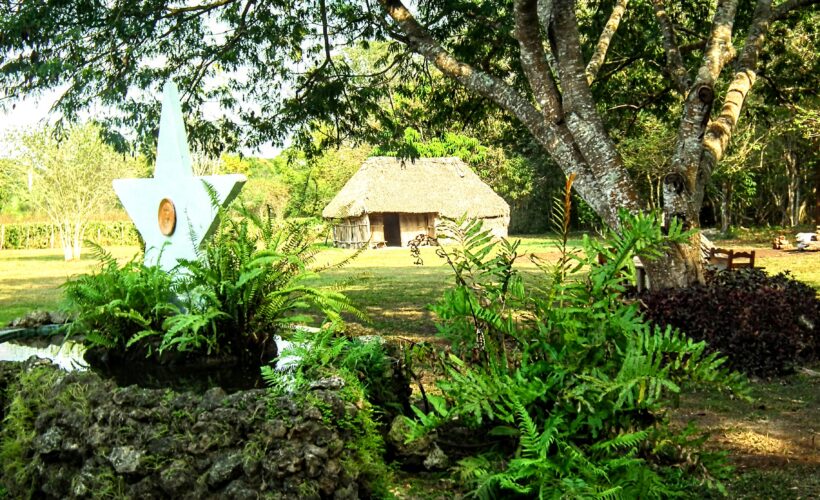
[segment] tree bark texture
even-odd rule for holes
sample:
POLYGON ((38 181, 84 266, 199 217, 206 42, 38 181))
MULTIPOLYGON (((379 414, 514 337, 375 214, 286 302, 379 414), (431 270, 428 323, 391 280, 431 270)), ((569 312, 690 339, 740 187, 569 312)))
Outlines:
MULTIPOLYGON (((614 0, 611 15, 598 39, 590 61, 584 61, 574 0, 514 0, 515 37, 518 41, 520 62, 529 85, 529 94, 516 90, 501 77, 490 74, 454 57, 414 16, 400 0, 379 0, 382 7, 401 32, 401 41, 467 89, 490 100, 517 119, 568 175, 576 174, 575 189, 611 228, 618 228, 618 209, 636 211, 645 205, 639 198, 637 189, 605 127, 589 86, 605 61, 609 46, 628 7, 627 0, 614 0)), ((693 79, 683 62, 665 0, 652 0, 666 55, 667 73, 672 85, 685 97, 671 165, 662 182, 663 209, 666 222, 676 219, 686 227, 698 227, 705 186, 727 147, 739 119, 743 104, 754 83, 758 57, 771 20, 785 17, 790 11, 818 0, 787 0, 772 11, 771 0, 757 0, 756 7, 724 101, 715 107, 715 85, 723 70, 737 56, 732 40, 738 0, 718 0, 701 62, 693 79), (713 109, 721 109, 713 119, 713 109)), ((665 258, 645 264, 653 287, 685 286, 703 279, 699 236, 695 235, 689 244, 670 246, 665 258)))
POLYGON ((600 36, 594 52, 589 62, 586 67, 586 76, 589 84, 592 84, 605 60, 609 46, 619 26, 627 6, 629 0, 617 0, 609 18, 600 36))

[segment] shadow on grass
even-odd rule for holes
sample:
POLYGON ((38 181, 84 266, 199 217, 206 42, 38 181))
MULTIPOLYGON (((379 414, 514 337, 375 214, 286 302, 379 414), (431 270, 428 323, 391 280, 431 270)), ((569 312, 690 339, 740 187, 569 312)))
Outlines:
POLYGON ((753 403, 727 397, 715 392, 701 392, 684 396, 681 407, 673 412, 673 421, 681 425, 693 421, 698 427, 711 433, 711 447, 729 451, 730 463, 736 467, 737 475, 728 484, 730 498, 815 498, 820 488, 820 376, 807 374, 810 370, 786 377, 752 383, 753 403))

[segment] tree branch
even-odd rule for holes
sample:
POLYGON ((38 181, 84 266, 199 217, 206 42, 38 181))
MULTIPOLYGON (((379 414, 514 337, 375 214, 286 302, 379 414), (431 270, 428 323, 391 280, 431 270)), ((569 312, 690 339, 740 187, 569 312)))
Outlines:
POLYGON ((669 18, 665 7, 664 0, 653 0, 653 4, 657 21, 660 28, 663 40, 663 44, 666 55, 667 69, 677 90, 682 94, 686 93, 691 84, 690 76, 683 62, 680 48, 678 46, 673 25, 669 18))
POLYGON ((820 0, 786 0, 773 9, 771 19, 771 21, 777 21, 782 20, 795 10, 808 6, 820 3, 820 0))
POLYGON ((175 15, 183 14, 189 12, 207 12, 232 3, 238 0, 221 0, 208 4, 204 4, 175 8, 171 8, 167 9, 168 14, 175 15))
MULTIPOLYGON (((550 27, 550 41, 555 47, 563 98, 563 107, 566 123, 580 151, 601 185, 601 196, 608 196, 607 204, 611 207, 623 207, 631 210, 639 207, 637 191, 624 165, 603 125, 587 81, 581 48, 574 0, 555 0, 553 12, 553 21, 550 27)), ((617 215, 612 216, 617 221, 617 215)))
MULTIPOLYGON (((567 124, 580 150, 597 175, 603 177, 629 177, 613 144, 605 130, 587 82, 581 47, 581 38, 575 13, 575 2, 571 0, 556 0, 553 12, 554 19, 551 26, 550 39, 555 46, 562 93, 564 114, 567 124)), ((629 207, 633 204, 625 200, 615 201, 616 206, 629 207)), ((630 193, 627 197, 638 196, 630 189, 624 188, 623 193, 630 193)))
POLYGON ((714 98, 714 84, 725 64, 735 54, 731 42, 733 26, 738 0, 719 0, 714 16, 712 29, 704 53, 703 60, 695 81, 689 90, 685 101, 674 152, 669 180, 670 186, 664 188, 665 195, 665 210, 669 213, 686 214, 689 219, 696 222, 699 208, 692 204, 692 199, 688 196, 695 192, 698 184, 697 180, 704 136, 711 112, 714 98))
POLYGON ((771 6, 771 0, 758 0, 744 46, 738 59, 733 79, 728 88, 719 116, 709 124, 703 140, 704 153, 700 159, 697 192, 702 202, 704 187, 710 177, 715 165, 720 161, 727 147, 740 115, 746 96, 755 82, 758 59, 773 13, 771 6))
POLYGON ((734 48, 732 44, 732 34, 738 0, 723 0, 718 2, 717 8, 714 16, 712 30, 705 50, 703 62, 698 72, 696 84, 707 84, 711 86, 718 77, 724 66, 735 54, 734 48))
POLYGON ((609 46, 618 28, 627 6, 628 0, 616 0, 616 3, 606 24, 600 36, 594 52, 590 60, 587 65, 585 72, 588 84, 592 84, 605 60, 609 46))
POLYGON ((562 119, 559 93, 546 60, 540 35, 537 10, 537 0, 516 0, 514 5, 515 19, 515 34, 520 46, 521 62, 536 101, 547 120, 554 123, 562 119))
POLYGON ((322 24, 322 32, 324 44, 325 58, 323 65, 328 64, 332 65, 331 48, 328 31, 328 20, 327 15, 326 0, 320 0, 320 8, 322 24))

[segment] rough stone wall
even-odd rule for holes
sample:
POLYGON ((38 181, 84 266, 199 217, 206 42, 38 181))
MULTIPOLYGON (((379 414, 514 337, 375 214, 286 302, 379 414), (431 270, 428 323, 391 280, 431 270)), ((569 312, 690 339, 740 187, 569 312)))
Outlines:
MULTIPOLYGON (((87 498, 106 496, 147 499, 152 498, 355 498, 368 495, 366 470, 358 466, 356 446, 349 446, 355 435, 356 404, 344 401, 336 391, 317 388, 300 407, 288 398, 274 398, 265 390, 242 391, 229 395, 217 387, 201 395, 135 387, 120 388, 92 373, 65 373, 51 366, 29 366, 24 370, 50 370, 48 387, 27 387, 16 380, 0 380, 0 386, 11 389, 2 403, 7 413, 14 396, 20 405, 30 391, 39 391, 40 408, 33 408, 32 427, 35 437, 22 448, 19 465, 25 468, 25 480, 11 476, 12 466, 0 468, 0 482, 8 491, 10 498, 87 498)), ((20 364, 0 363, 0 377, 20 377, 20 364)), ((8 432, 0 430, 0 440, 9 438, 8 432)))

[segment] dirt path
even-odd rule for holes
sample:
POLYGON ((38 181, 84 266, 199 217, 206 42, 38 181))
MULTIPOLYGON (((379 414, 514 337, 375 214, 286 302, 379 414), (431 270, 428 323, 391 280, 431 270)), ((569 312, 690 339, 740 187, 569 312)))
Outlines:
POLYGON ((687 396, 673 416, 673 422, 682 425, 693 422, 700 428, 712 433, 710 443, 713 448, 728 451, 730 461, 736 468, 736 476, 729 484, 730 498, 820 498, 820 370, 820 366, 803 368, 791 377, 767 381, 752 381, 753 404, 716 394, 702 393, 687 396))

